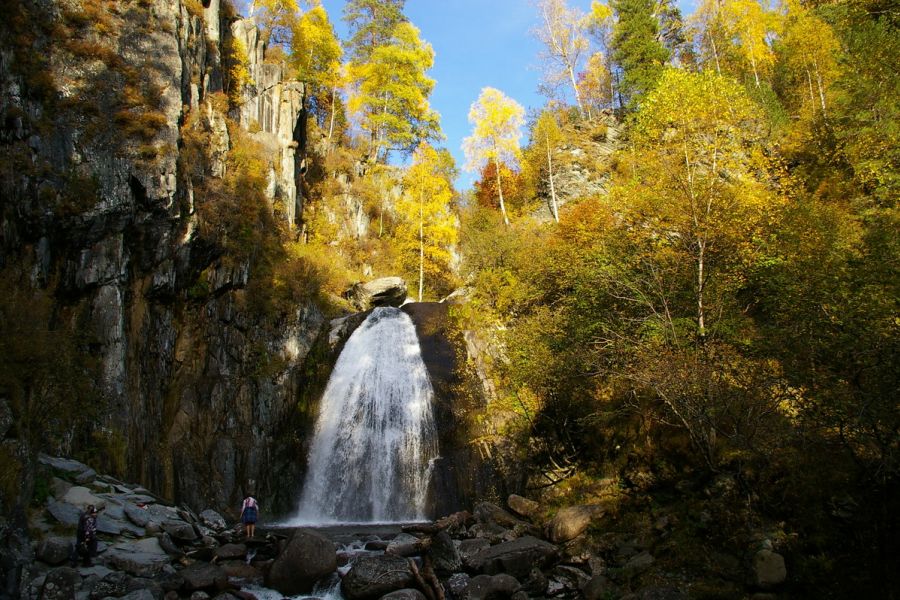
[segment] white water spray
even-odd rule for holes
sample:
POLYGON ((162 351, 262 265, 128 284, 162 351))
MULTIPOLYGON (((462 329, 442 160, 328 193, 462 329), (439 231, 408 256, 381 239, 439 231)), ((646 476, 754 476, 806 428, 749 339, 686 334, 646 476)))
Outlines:
POLYGON ((297 515, 291 524, 312 524, 415 521, 426 519, 425 504, 429 480, 429 462, 437 456, 437 444, 432 410, 433 392, 412 321, 407 314, 395 308, 379 307, 374 310, 349 338, 336 364, 323 396, 310 453, 308 470, 297 515))

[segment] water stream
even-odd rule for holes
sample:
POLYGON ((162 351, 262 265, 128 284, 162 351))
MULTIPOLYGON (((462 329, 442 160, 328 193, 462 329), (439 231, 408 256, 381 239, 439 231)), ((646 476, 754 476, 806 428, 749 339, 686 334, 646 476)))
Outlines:
POLYGON ((383 523, 426 520, 426 499, 429 483, 429 464, 437 455, 437 440, 432 412, 433 391, 421 353, 413 322, 407 314, 397 308, 379 307, 374 310, 349 338, 335 366, 323 396, 309 456, 309 463, 297 514, 287 525, 322 525, 338 523, 383 523))

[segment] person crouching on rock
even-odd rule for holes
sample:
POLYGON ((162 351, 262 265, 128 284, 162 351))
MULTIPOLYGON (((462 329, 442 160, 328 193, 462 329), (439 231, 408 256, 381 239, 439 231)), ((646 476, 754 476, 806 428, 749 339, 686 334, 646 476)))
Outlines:
POLYGON ((79 518, 76 535, 76 546, 77 552, 83 559, 83 565, 89 568, 92 564, 91 558, 96 555, 98 543, 97 536, 97 523, 98 511, 94 505, 88 505, 79 518))
POLYGON ((259 506, 256 499, 249 495, 243 502, 240 518, 245 527, 247 539, 253 538, 255 533, 255 526, 258 516, 259 506))

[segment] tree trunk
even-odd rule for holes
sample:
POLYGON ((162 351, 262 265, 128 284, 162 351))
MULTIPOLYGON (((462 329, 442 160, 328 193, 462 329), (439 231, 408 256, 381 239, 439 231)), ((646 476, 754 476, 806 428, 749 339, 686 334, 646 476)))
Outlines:
POLYGON ((698 285, 697 298, 698 320, 698 329, 701 340, 705 339, 705 316, 704 312, 705 264, 705 242, 699 241, 698 268, 698 285))
POLYGON ((823 118, 827 118, 825 95, 824 94, 824 87, 822 79, 821 74, 818 68, 817 62, 814 58, 813 63, 815 72, 818 91, 821 104, 822 114, 823 112, 823 118))
POLYGON ((418 301, 422 303, 424 282, 424 228, 423 205, 424 201, 422 192, 420 192, 420 200, 419 241, 420 242, 419 247, 419 280, 418 301))
POLYGON ((331 100, 331 111, 329 129, 327 141, 330 148, 332 138, 335 120, 335 115, 336 111, 335 109, 336 87, 332 87, 331 100))
POLYGON ((546 136, 548 167, 549 179, 551 195, 551 203, 554 220, 559 223, 558 208, 553 175, 552 155, 549 136, 546 136))
POLYGON ((505 207, 503 194, 502 189, 500 173, 500 166, 499 162, 495 160, 496 174, 500 207, 504 222, 507 226, 511 225, 507 215, 505 207))

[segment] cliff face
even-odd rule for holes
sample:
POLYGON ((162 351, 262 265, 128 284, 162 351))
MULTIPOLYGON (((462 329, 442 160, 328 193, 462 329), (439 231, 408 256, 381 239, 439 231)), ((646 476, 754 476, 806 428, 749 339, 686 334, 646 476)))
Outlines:
POLYGON ((255 253, 233 257, 202 231, 197 209, 211 198, 195 198, 195 181, 222 178, 232 141, 220 101, 229 80, 224 51, 231 35, 244 41, 252 81, 243 91, 243 103, 230 115, 269 156, 267 197, 272 212, 288 232, 296 223, 301 207, 296 181, 303 138, 303 84, 284 80, 281 66, 264 64, 264 50, 253 25, 226 15, 216 0, 143 0, 139 1, 13 0, 5 23, 0 26, 0 136, 2 211, 0 226, 0 266, 7 277, 16 274, 54 298, 54 326, 80 332, 90 340, 80 348, 95 358, 97 404, 102 407, 96 428, 121 439, 123 474, 177 501, 232 510, 248 487, 272 504, 285 506, 294 493, 290 451, 298 413, 296 400, 302 365, 325 320, 313 300, 273 314, 247 310, 248 288, 260 271, 255 253), (200 116, 207 131, 200 163, 186 155, 185 123, 200 116))

